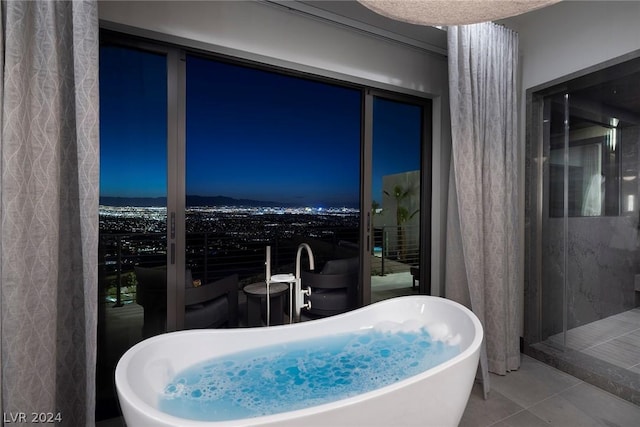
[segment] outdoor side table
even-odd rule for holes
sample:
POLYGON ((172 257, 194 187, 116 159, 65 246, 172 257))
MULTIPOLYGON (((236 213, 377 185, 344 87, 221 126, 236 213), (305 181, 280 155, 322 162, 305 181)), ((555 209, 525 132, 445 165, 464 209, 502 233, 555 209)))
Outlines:
MULTIPOLYGON (((243 289, 247 297, 247 325, 251 327, 256 326, 263 326, 266 322, 266 287, 265 282, 258 282, 247 285, 243 289)), ((269 325, 284 324, 284 297, 289 288, 287 283, 271 283, 269 292, 270 302, 270 318, 269 325)))

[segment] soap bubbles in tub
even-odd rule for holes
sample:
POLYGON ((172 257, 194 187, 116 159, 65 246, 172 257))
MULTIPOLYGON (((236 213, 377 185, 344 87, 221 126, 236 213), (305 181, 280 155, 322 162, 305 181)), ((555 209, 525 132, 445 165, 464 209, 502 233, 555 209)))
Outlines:
POLYGON ((440 341, 452 346, 460 345, 462 338, 459 333, 454 334, 446 323, 442 322, 432 322, 425 324, 424 322, 417 319, 409 319, 402 322, 387 321, 389 320, 381 321, 374 325, 374 329, 384 332, 399 333, 414 333, 424 329, 427 331, 433 341, 440 341))

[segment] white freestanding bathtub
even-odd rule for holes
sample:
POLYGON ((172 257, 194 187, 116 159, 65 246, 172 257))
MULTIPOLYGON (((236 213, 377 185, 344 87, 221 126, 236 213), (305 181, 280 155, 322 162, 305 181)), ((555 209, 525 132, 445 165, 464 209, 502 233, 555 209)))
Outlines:
POLYGON ((456 426, 463 415, 475 377, 483 334, 480 322, 473 313, 461 305, 446 299, 427 296, 409 296, 382 301, 351 312, 319 320, 273 327, 214 330, 192 330, 163 334, 138 343, 123 355, 116 368, 115 380, 122 411, 128 427, 154 426, 327 426, 331 425, 348 426, 456 426), (432 325, 459 343, 461 352, 456 356, 421 373, 372 391, 329 403, 272 415, 228 421, 198 421, 178 418, 158 410, 158 402, 165 387, 178 372, 197 363, 216 357, 269 345, 356 331, 391 322, 401 324, 409 321, 432 325))

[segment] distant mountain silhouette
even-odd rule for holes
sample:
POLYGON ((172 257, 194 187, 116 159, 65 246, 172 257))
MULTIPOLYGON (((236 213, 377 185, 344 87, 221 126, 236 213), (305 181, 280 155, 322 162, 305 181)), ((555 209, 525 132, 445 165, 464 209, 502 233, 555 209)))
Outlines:
POLYGON ((116 197, 100 196, 99 201, 100 205, 122 207, 126 206, 149 207, 159 207, 166 206, 166 197, 159 197, 155 198, 145 197, 116 197))
POLYGON ((270 206, 287 207, 294 206, 290 203, 279 202, 271 201, 260 201, 249 199, 237 199, 226 196, 208 196, 186 195, 186 207, 197 206, 240 206, 251 207, 270 206))
MULTIPOLYGON (((208 196, 186 195, 186 207, 201 206, 225 206, 266 207, 289 207, 294 206, 290 203, 286 203, 270 201, 260 201, 248 199, 237 199, 225 196, 208 196)), ((126 206, 149 207, 159 207, 166 206, 167 201, 166 197, 158 197, 154 198, 148 197, 100 197, 100 204, 106 206, 111 206, 122 207, 126 206)))

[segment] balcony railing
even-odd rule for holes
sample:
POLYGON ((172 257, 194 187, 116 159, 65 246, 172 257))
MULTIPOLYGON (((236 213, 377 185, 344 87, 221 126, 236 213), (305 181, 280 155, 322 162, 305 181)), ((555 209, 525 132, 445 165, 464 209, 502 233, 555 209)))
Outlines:
MULTIPOLYGON (((314 241, 314 255, 319 266, 327 260, 337 257, 344 257, 347 252, 357 256, 358 230, 353 228, 311 229, 305 236, 296 235, 273 237, 269 240, 240 238, 232 234, 224 236, 214 233, 188 233, 186 237, 186 267, 190 269, 194 280, 200 279, 205 284, 230 274, 238 273, 241 285, 264 279, 265 246, 271 246, 272 273, 291 272, 294 264, 298 245, 303 242, 314 241)), ((134 272, 134 266, 160 267, 167 263, 166 237, 165 233, 101 233, 100 238, 101 286, 102 298, 117 305, 135 302, 137 283, 134 272)))
POLYGON ((408 270, 410 266, 418 266, 420 261, 419 226, 384 226, 374 228, 374 245, 372 255, 374 256, 372 266, 372 275, 384 275, 408 270))
MULTIPOLYGON (((186 267, 191 270, 193 278, 208 283, 230 274, 238 273, 242 285, 264 279, 265 246, 272 246, 272 273, 293 271, 297 248, 300 243, 313 241, 316 265, 320 266, 330 259, 358 255, 358 230, 353 228, 324 228, 311 230, 305 235, 272 236, 270 240, 240 238, 232 234, 225 236, 214 233, 188 233, 186 237, 186 267)), ((101 284, 102 298, 117 305, 135 302, 137 285, 133 266, 164 266, 167 260, 166 237, 165 233, 100 233, 101 284)), ((384 275, 409 270, 409 266, 418 266, 420 257, 418 227, 405 226, 400 229, 394 226, 375 228, 371 275, 384 275)))

